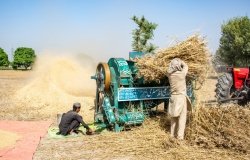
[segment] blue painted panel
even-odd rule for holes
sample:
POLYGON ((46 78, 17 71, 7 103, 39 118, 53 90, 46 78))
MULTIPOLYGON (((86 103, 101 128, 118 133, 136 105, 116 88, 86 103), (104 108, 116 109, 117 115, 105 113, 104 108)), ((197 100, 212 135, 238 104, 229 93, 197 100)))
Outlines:
POLYGON ((166 99, 170 97, 170 92, 169 87, 143 87, 141 88, 119 88, 118 91, 118 101, 132 101, 143 100, 160 99, 166 99))
POLYGON ((131 60, 135 58, 140 58, 145 54, 142 52, 132 51, 134 52, 129 52, 129 59, 131 60))

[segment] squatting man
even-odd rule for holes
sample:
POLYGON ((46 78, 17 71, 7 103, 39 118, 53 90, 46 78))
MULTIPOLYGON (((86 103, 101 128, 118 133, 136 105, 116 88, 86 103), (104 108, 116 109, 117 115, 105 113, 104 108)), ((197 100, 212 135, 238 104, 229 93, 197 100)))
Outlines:
POLYGON ((60 124, 59 125, 59 133, 57 133, 63 135, 74 134, 78 134, 79 130, 78 129, 80 125, 81 123, 85 129, 86 127, 87 132, 85 133, 90 134, 94 133, 93 132, 89 126, 83 121, 82 116, 81 116, 78 114, 81 108, 81 104, 77 102, 73 104, 73 110, 68 111, 67 113, 63 113, 60 124))
POLYGON ((184 138, 184 132, 186 124, 187 110, 191 110, 191 104, 189 99, 187 95, 186 86, 186 76, 188 72, 188 67, 186 63, 180 59, 178 58, 174 58, 170 63, 168 68, 167 71, 167 75, 169 80, 171 93, 171 96, 169 100, 168 112, 171 117, 171 129, 170 127, 171 133, 171 137, 174 137, 178 139, 183 140, 184 138))

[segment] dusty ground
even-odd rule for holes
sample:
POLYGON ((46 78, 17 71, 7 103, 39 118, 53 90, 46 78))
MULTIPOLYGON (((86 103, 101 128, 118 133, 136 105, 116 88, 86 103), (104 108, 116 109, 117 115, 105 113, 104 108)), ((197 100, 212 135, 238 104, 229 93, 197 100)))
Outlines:
POLYGON ((6 118, 6 116, 5 112, 8 113, 6 112, 10 113, 9 108, 11 108, 12 105, 13 107, 13 101, 9 99, 15 94, 15 92, 24 86, 27 78, 29 77, 30 73, 30 72, 17 71, 5 70, 1 70, 0 73, 0 87, 1 85, 0 94, 0 103, 1 109, 0 107, 1 112, 0 114, 0 118, 6 118))
MULTIPOLYGON (((57 159, 129 159, 249 159, 250 156, 246 154, 229 150, 221 149, 206 149, 195 146, 191 146, 185 142, 181 145, 169 142, 169 131, 161 127, 160 122, 163 115, 160 115, 150 120, 140 127, 134 128, 130 131, 119 133, 106 132, 98 135, 88 136, 85 135, 80 137, 60 139, 52 139, 47 136, 42 139, 33 158, 36 160, 57 159)), ((55 121, 56 114, 67 111, 71 107, 70 105, 73 101, 78 100, 83 104, 83 110, 81 114, 85 117, 87 122, 91 122, 93 118, 93 97, 85 97, 74 94, 74 96, 67 94, 58 95, 58 92, 52 92, 53 94, 57 94, 57 98, 67 95, 68 99, 61 99, 56 109, 49 109, 57 106, 49 101, 44 104, 40 103, 43 97, 37 99, 35 104, 28 100, 29 103, 25 103, 16 96, 17 92, 23 91, 23 86, 28 86, 25 91, 33 92, 37 87, 35 82, 31 82, 35 85, 30 85, 30 78, 33 74, 32 72, 12 71, 0 71, 0 119, 36 120, 43 119, 50 119, 55 121), (60 108, 59 106, 65 102, 65 104, 60 108)), ((202 95, 202 100, 208 100, 213 99, 214 85, 217 81, 212 77, 205 83, 207 87, 202 90, 207 93, 202 95)), ((43 93, 42 95, 46 94, 43 89, 35 91, 43 93)), ((43 78, 41 82, 45 82, 43 78)), ((28 92, 25 93, 29 96, 28 92)))

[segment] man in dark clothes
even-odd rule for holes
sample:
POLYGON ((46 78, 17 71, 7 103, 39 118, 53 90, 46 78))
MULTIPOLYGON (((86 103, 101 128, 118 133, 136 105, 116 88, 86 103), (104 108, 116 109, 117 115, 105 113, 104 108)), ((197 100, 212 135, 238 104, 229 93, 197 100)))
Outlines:
POLYGON ((77 133, 77 131, 81 123, 87 130, 87 133, 92 133, 92 131, 87 124, 83 121, 82 116, 81 116, 78 114, 80 110, 81 106, 81 104, 79 103, 74 103, 73 106, 73 110, 68 111, 68 112, 63 114, 61 120, 60 124, 59 125, 59 133, 63 135, 65 135, 77 133))

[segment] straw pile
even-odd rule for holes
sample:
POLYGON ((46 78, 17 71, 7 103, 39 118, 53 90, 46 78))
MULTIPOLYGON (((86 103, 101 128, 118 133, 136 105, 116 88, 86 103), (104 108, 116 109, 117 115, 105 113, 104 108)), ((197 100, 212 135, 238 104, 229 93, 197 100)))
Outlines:
POLYGON ((205 79, 208 63, 208 51, 203 37, 202 39, 199 35, 195 35, 186 39, 185 41, 178 43, 172 47, 159 50, 156 54, 151 55, 147 55, 139 59, 136 59, 137 65, 139 69, 139 76, 145 77, 144 78, 146 82, 149 82, 154 81, 159 83, 163 80, 166 79, 166 71, 168 67, 170 61, 174 58, 179 58, 181 59, 188 64, 189 68, 189 71, 187 77, 189 79, 195 79, 199 81, 201 83, 205 79))
MULTIPOLYGON (((110 132, 105 132, 101 134, 97 135, 87 136, 83 136, 75 139, 65 138, 67 139, 50 140, 42 141, 34 157, 35 160, 64 159, 115 159, 150 160, 155 159, 159 160, 172 159, 184 159, 188 160, 199 159, 212 159, 216 160, 231 159, 247 159, 247 155, 241 152, 237 152, 230 150, 214 148, 210 149, 203 148, 196 145, 191 145, 187 142, 179 144, 172 140, 174 139, 169 138, 169 127, 163 128, 159 127, 159 118, 154 118, 147 121, 140 127, 136 128, 135 127, 130 131, 122 132, 118 133, 110 132), (167 132, 164 131, 165 128, 167 132), (50 155, 49 157, 46 155, 50 155), (68 145, 61 145, 66 144, 68 145), (76 148, 78 149, 71 149, 76 148)), ((162 118, 167 116, 163 115, 162 118)))
POLYGON ((250 153, 250 111, 250 107, 243 108, 239 106, 233 105, 235 106, 217 107, 219 106, 213 107, 206 107, 202 106, 198 108, 191 116, 189 125, 187 128, 186 139, 192 144, 196 144, 205 148, 212 148, 216 147, 219 148, 223 148, 245 153, 250 153))

